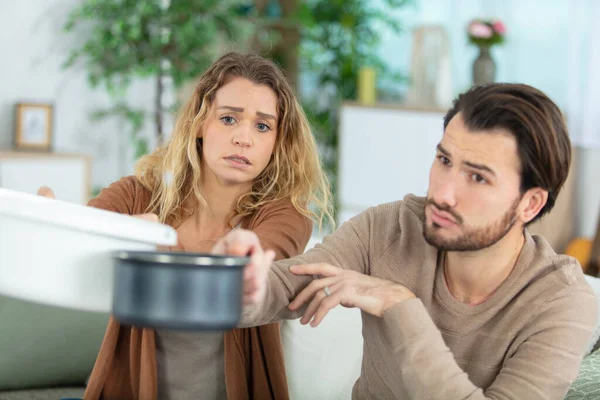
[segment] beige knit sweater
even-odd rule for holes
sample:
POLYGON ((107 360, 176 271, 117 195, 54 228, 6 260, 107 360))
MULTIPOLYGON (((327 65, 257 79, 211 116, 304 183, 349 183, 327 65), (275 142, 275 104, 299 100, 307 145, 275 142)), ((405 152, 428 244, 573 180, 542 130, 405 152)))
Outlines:
MULTIPOLYGON (((516 399, 523 400, 546 399, 562 399, 578 372, 579 364, 591 335, 597 314, 597 303, 579 265, 573 258, 556 254, 542 237, 532 236, 526 231, 526 241, 516 265, 511 274, 491 298, 479 305, 471 306, 458 302, 448 291, 440 266, 441 254, 423 239, 424 199, 409 195, 402 201, 382 205, 369 209, 346 223, 314 249, 301 256, 275 263, 270 274, 268 292, 264 305, 245 311, 244 325, 255 325, 285 318, 296 318, 286 307, 311 278, 295 276, 288 271, 289 265, 314 262, 327 262, 336 266, 401 283, 414 292, 417 298, 405 301, 391 308, 380 318, 362 312, 364 345, 361 375, 353 388, 353 399, 516 399)), ((335 360, 331 360, 331 367, 335 369, 335 360)), ((306 388, 306 394, 310 397, 310 388, 306 388)))

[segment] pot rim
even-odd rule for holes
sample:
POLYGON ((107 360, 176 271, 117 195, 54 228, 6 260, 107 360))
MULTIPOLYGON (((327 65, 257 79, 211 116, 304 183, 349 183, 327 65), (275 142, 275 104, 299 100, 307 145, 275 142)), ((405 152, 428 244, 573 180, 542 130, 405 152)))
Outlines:
POLYGON ((176 252, 154 251, 118 251, 113 253, 113 258, 122 261, 127 261, 154 264, 168 265, 176 267, 179 266, 196 266, 219 267, 244 267, 250 262, 250 258, 246 257, 226 255, 218 255, 207 253, 194 253, 176 252))

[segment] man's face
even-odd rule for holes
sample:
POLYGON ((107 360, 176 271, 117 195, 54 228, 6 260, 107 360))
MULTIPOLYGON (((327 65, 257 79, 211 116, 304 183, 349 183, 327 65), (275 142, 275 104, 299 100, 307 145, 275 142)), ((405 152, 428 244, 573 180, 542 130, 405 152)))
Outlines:
POLYGON ((458 113, 449 123, 436 152, 436 156, 430 171, 430 180, 425 211, 424 234, 427 242, 443 251, 474 251, 489 247, 504 237, 518 221, 518 211, 521 199, 520 186, 520 162, 518 156, 516 139, 508 131, 501 129, 488 132, 470 132, 463 123, 462 114, 458 113))

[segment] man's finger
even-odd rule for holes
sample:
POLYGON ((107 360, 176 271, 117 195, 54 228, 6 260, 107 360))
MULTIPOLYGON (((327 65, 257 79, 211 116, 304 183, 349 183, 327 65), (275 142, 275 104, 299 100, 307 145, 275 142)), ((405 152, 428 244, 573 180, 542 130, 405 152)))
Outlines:
POLYGON ((290 269, 291 272, 297 275, 318 275, 328 277, 339 275, 340 269, 329 264, 321 263, 317 264, 303 264, 291 266, 290 269))
POLYGON ((255 251, 256 247, 254 245, 247 243, 233 242, 235 243, 226 243, 226 253, 231 255, 240 256, 247 256, 251 254, 255 251))
POLYGON ((249 294, 254 292, 259 289, 259 285, 256 280, 257 279, 252 279, 244 282, 243 286, 244 294, 249 294))
MULTIPOLYGON (((225 253, 239 256, 262 256, 262 251, 258 237, 253 232, 239 229, 235 229, 224 237, 225 241, 225 253)), ((255 257, 253 257, 252 262, 256 261, 260 262, 261 260, 255 257)))
POLYGON ((274 261, 276 256, 276 253, 272 250, 268 250, 265 252, 266 264, 270 266, 274 261))
POLYGON ((313 298, 317 293, 321 291, 325 294, 323 290, 326 286, 331 286, 338 282, 339 279, 336 277, 327 277, 329 278, 318 279, 314 280, 297 295, 292 302, 288 306, 291 310, 295 310, 299 308, 306 302, 313 298))
POLYGON ((218 240, 212 248, 211 250, 211 254, 220 255, 224 255, 225 253, 225 241, 223 237, 222 239, 218 240))
POLYGON ((260 249, 260 244, 257 236, 253 232, 241 229, 234 229, 216 243, 211 250, 211 253, 216 254, 227 254, 239 256, 246 256, 255 252, 256 249, 260 249))
POLYGON ((300 321, 301 324, 306 324, 310 322, 320 306, 326 295, 322 292, 317 292, 312 298, 308 306, 304 312, 302 317, 300 321))
POLYGON ((320 306, 316 312, 314 317, 310 325, 314 327, 318 326, 330 310, 341 304, 341 295, 339 290, 334 292, 331 296, 325 298, 320 304, 320 306))

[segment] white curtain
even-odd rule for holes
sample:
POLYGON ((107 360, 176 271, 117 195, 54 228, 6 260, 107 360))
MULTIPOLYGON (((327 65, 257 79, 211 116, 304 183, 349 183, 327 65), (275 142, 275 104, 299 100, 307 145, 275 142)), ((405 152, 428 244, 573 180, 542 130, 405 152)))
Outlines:
POLYGON ((570 13, 568 71, 567 79, 568 85, 568 91, 567 118, 573 144, 585 148, 600 148, 600 23, 600 0, 570 0, 570 13))

